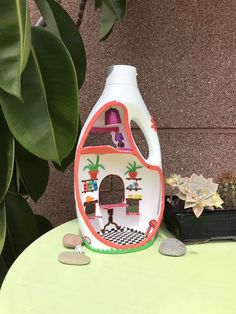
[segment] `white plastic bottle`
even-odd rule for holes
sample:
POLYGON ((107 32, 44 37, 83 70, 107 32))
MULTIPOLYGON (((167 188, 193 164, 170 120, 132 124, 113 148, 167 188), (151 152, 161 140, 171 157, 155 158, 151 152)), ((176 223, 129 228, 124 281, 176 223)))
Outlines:
POLYGON ((80 228, 85 241, 85 245, 94 251, 108 253, 121 253, 143 249, 152 244, 161 222, 164 208, 164 182, 161 167, 161 155, 158 137, 154 121, 149 113, 137 86, 136 73, 136 67, 124 65, 116 65, 108 68, 106 82, 104 90, 88 117, 81 132, 76 152, 74 172, 75 201, 80 228), (130 125, 131 121, 135 121, 142 131, 148 144, 149 155, 146 160, 140 152, 133 138, 130 125), (95 135, 95 144, 91 145, 87 140, 95 135), (109 143, 103 143, 106 138, 110 138, 109 143))

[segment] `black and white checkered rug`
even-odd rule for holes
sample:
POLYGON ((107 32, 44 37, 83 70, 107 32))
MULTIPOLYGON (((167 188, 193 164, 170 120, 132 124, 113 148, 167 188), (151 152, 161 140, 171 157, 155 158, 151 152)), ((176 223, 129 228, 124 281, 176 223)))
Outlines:
POLYGON ((132 229, 127 227, 122 227, 124 228, 117 229, 105 230, 105 232, 104 233, 100 232, 98 234, 105 239, 109 241, 113 242, 117 244, 124 245, 136 244, 141 242, 142 241, 146 238, 146 234, 143 232, 132 229))

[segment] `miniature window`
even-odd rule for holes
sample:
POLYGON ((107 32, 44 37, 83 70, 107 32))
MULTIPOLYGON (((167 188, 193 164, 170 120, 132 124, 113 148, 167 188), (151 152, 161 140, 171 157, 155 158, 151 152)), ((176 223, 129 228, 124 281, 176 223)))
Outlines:
POLYGON ((125 190, 123 181, 119 176, 113 175, 109 175, 103 179, 100 185, 99 192, 99 201, 100 205, 121 203, 124 201, 125 195, 125 190))

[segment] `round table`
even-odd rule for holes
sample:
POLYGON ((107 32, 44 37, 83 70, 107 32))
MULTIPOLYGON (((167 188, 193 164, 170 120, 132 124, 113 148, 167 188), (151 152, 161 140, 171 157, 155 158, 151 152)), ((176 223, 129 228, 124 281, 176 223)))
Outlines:
POLYGON ((117 314, 158 314, 162 313, 175 314, 179 313, 236 314, 236 243, 229 241, 214 242, 198 245, 191 245, 187 247, 187 255, 180 257, 171 257, 159 255, 158 250, 160 242, 169 235, 165 228, 161 227, 158 238, 150 248, 134 253, 111 255, 91 252, 86 248, 86 253, 91 259, 91 264, 84 266, 70 266, 62 264, 57 261, 57 255, 64 250, 61 241, 64 234, 78 232, 77 220, 73 220, 58 227, 47 233, 29 246, 18 258, 9 271, 4 281, 0 294, 0 314, 62 314, 69 313, 104 314, 108 313, 117 314))

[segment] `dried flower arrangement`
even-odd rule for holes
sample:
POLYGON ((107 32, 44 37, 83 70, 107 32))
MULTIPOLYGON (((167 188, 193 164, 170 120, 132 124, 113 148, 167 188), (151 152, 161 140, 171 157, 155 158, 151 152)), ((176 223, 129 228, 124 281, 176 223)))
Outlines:
POLYGON ((204 209, 214 210, 217 208, 222 208, 223 201, 220 196, 217 192, 218 184, 214 183, 212 178, 205 179, 202 175, 199 176, 193 173, 190 177, 183 177, 180 175, 173 174, 172 176, 166 179, 166 183, 171 186, 171 191, 170 202, 173 202, 172 197, 175 188, 179 191, 175 194, 179 199, 184 201, 184 209, 188 209, 193 211, 193 212, 197 218, 201 215, 204 209))

